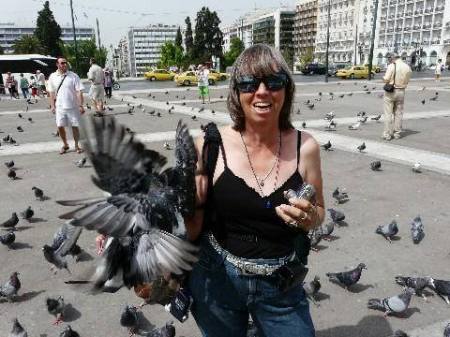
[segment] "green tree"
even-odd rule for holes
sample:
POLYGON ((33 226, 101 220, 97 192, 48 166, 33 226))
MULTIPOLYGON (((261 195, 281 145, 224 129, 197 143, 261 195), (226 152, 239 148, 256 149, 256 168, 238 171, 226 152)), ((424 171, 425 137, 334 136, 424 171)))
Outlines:
POLYGON ((180 49, 183 50, 183 42, 182 35, 180 27, 178 27, 175 40, 175 46, 180 47, 178 48, 182 48, 180 49))
POLYGON ((38 39, 33 35, 23 35, 22 37, 15 41, 12 47, 14 51, 15 54, 38 54, 42 53, 42 47, 38 39))
POLYGON ((244 43, 237 37, 233 37, 230 41, 230 49, 224 55, 224 65, 225 67, 232 66, 234 63, 236 59, 242 52, 245 48, 244 43))
POLYGON ((281 50, 281 53, 286 62, 290 69, 293 69, 294 57, 294 52, 293 48, 287 47, 286 47, 281 50))
POLYGON ((161 47, 161 58, 158 64, 159 69, 160 68, 167 68, 175 65, 179 68, 183 63, 183 51, 181 47, 177 45, 176 45, 172 42, 165 42, 161 47))
POLYGON ((215 11, 211 12, 208 7, 203 7, 197 14, 196 20, 194 46, 193 45, 192 57, 195 62, 201 62, 210 61, 213 55, 222 59, 223 59, 223 53, 222 49, 223 39, 223 35, 219 27, 220 19, 215 11))
MULTIPOLYGON (((74 71, 81 77, 83 78, 87 76, 87 73, 90 67, 89 61, 91 57, 95 58, 98 65, 104 67, 106 62, 107 54, 107 49, 104 47, 98 48, 94 38, 89 40, 84 40, 77 42, 78 62, 78 69, 71 69, 74 71)), ((76 66, 75 65, 75 52, 73 44, 64 44, 63 47, 63 51, 62 55, 66 58, 72 67, 76 66)))
POLYGON ((302 52, 298 58, 298 60, 301 66, 302 67, 309 63, 311 63, 314 59, 314 54, 313 49, 312 47, 308 47, 303 53, 302 52))
POLYGON ((53 13, 50 9, 49 5, 49 1, 46 1, 42 10, 38 12, 38 15, 36 23, 36 28, 33 35, 37 38, 41 45, 43 53, 49 55, 54 56, 58 56, 62 55, 61 28, 55 19, 53 13))
POLYGON ((186 25, 185 40, 185 45, 186 51, 185 49, 186 55, 189 59, 190 58, 193 48, 193 36, 192 27, 189 15, 185 20, 186 25))
POLYGON ((4 54, 4 50, 3 47, 0 46, 0 55, 3 55, 4 54))

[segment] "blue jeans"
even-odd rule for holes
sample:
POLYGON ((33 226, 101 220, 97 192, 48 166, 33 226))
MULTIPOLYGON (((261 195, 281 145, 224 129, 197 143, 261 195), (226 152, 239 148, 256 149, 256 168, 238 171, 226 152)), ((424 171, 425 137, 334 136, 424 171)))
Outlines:
MULTIPOLYGON (((194 267, 190 275, 189 284, 194 299, 191 309, 193 315, 204 337, 246 337, 249 314, 250 313, 257 328, 260 337, 278 337, 282 336, 297 337, 315 337, 315 332, 309 310, 309 306, 302 284, 282 293, 278 287, 279 281, 276 276, 243 275, 241 271, 227 261, 223 255, 219 255, 204 238, 199 260, 194 267)), ((279 259, 260 259, 252 260, 267 264, 279 264, 279 259)))

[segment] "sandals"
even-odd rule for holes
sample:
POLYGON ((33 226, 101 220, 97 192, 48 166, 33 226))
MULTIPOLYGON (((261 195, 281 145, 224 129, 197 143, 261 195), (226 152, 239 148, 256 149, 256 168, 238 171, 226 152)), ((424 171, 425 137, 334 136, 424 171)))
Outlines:
POLYGON ((80 154, 84 152, 84 150, 80 148, 77 148, 76 151, 79 155, 80 154))
POLYGON ((68 149, 69 151, 69 146, 62 146, 59 153, 62 155, 63 154, 67 153, 68 149))

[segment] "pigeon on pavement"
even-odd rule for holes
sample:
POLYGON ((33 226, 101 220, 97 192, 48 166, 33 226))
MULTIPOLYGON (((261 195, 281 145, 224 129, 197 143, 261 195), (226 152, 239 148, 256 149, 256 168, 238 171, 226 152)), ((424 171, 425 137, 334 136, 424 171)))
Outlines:
POLYGON ((137 308, 133 306, 127 305, 122 312, 120 318, 120 323, 122 327, 128 328, 130 337, 134 335, 137 331, 139 324, 139 318, 137 312, 137 308))
POLYGON ((34 192, 34 194, 36 198, 37 199, 41 201, 45 200, 44 195, 44 194, 43 190, 35 186, 33 186, 32 189, 34 192))
POLYGON ((12 248, 11 247, 15 241, 15 234, 12 230, 6 234, 2 235, 0 235, 0 243, 7 246, 8 248, 12 248))
POLYGON ((363 269, 367 269, 366 265, 364 263, 360 263, 357 267, 351 270, 342 272, 334 273, 326 273, 326 275, 332 283, 333 282, 341 284, 347 289, 358 282, 360 279, 362 272, 363 269))
POLYGON ((415 293, 414 289, 410 288, 406 288, 401 294, 394 296, 382 299, 369 299, 368 304, 368 309, 380 310, 385 312, 384 315, 385 317, 392 313, 399 314, 404 313, 408 308, 412 297, 415 293))
POLYGON ((371 117, 371 120, 379 121, 381 118, 381 114, 379 114, 376 116, 371 117))
POLYGON ((362 144, 357 147, 357 149, 360 153, 364 151, 366 148, 365 142, 362 143, 362 144))
POLYGON ((398 232, 399 231, 398 226, 396 220, 392 220, 392 222, 388 224, 378 226, 375 232, 376 233, 381 235, 387 240, 391 243, 392 241, 392 237, 394 237, 398 232))
POLYGON ((348 193, 343 191, 340 191, 338 187, 333 191, 332 196, 337 204, 341 204, 347 202, 349 199, 348 193))
POLYGON ((7 168, 9 169, 13 168, 15 164, 13 160, 12 160, 8 162, 6 162, 4 163, 7 168))
POLYGON ((59 336, 60 337, 80 337, 80 336, 76 331, 72 329, 70 325, 68 325, 61 333, 59 336))
POLYGON ((4 222, 0 225, 1 227, 10 228, 14 229, 17 224, 18 224, 19 220, 19 219, 16 213, 14 212, 13 211, 11 218, 10 218, 4 222))
POLYGON ((26 210, 20 213, 20 214, 24 220, 30 221, 34 214, 34 212, 31 207, 30 205, 26 210))
POLYGON ((26 331, 23 327, 19 322, 17 318, 16 317, 13 321, 13 326, 11 331, 9 335, 9 337, 28 337, 28 335, 26 331))
POLYGON ((338 225, 343 221, 345 220, 345 215, 343 212, 330 208, 328 209, 327 209, 334 224, 338 224, 338 225))
POLYGON ((425 235, 424 231, 424 227, 420 216, 419 215, 415 218, 414 218, 412 223, 411 224, 411 233, 413 242, 416 244, 420 243, 422 239, 423 239, 425 235))
POLYGON ((142 336, 147 337, 175 337, 176 333, 176 330, 174 324, 173 326, 173 321, 171 321, 166 323, 163 327, 159 328, 155 328, 155 329, 149 332, 142 334, 142 336))
POLYGON ((303 287, 305 291, 307 298, 311 300, 314 303, 316 303, 316 301, 315 297, 321 288, 320 277, 316 275, 313 280, 307 283, 304 283, 303 287))
POLYGON ((329 222, 322 226, 322 231, 323 233, 322 238, 327 241, 331 241, 331 234, 333 233, 335 225, 335 222, 329 222))
POLYGON ((17 272, 13 272, 10 276, 9 280, 4 284, 0 285, 0 298, 5 297, 8 301, 12 302, 15 296, 17 296, 18 291, 21 287, 21 283, 18 277, 19 273, 17 272))
POLYGON ((443 333, 443 337, 450 337, 450 323, 448 323, 445 328, 443 333))
POLYGON ((80 159, 76 162, 75 161, 75 165, 79 168, 85 167, 83 166, 85 165, 87 160, 86 157, 84 157, 80 159))
POLYGON ((62 296, 60 296, 56 299, 52 298, 47 298, 46 301, 47 310, 51 315, 55 316, 55 321, 51 324, 55 325, 59 325, 63 320, 64 312, 65 308, 65 304, 64 300, 62 296))
POLYGON ((320 226, 316 228, 310 231, 310 232, 308 235, 310 239, 311 250, 317 252, 319 251, 317 247, 323 237, 322 226, 321 228, 320 226))
POLYGON ((332 146, 330 139, 328 142, 320 146, 326 151, 330 150, 330 149, 332 146))
POLYGON ((430 282, 432 284, 428 287, 430 288, 439 296, 446 301, 447 304, 450 305, 450 281, 441 280, 432 278, 430 282))
POLYGON ((431 277, 414 277, 396 276, 395 278, 395 282, 400 285, 406 287, 408 287, 414 289, 417 296, 421 296, 426 302, 427 299, 423 291, 427 286, 432 287, 433 286, 432 279, 431 277))
POLYGON ((416 173, 420 173, 422 172, 421 169, 421 164, 418 162, 416 162, 412 168, 412 171, 416 173))
POLYGON ((381 161, 374 161, 370 163, 370 166, 373 171, 379 171, 381 168, 381 161))
POLYGON ((7 174, 8 176, 11 180, 15 180, 17 176, 17 175, 14 169, 10 169, 7 174))

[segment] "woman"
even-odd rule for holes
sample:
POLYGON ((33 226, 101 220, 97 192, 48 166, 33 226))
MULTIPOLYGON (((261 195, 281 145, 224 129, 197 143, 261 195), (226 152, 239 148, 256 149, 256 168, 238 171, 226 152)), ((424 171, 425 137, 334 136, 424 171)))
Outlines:
POLYGON ((105 94, 108 99, 111 99, 112 94, 113 78, 112 73, 107 66, 104 70, 104 84, 105 94))
MULTIPOLYGON (((189 283, 193 298, 192 312, 203 335, 217 337, 226 336, 245 337, 249 313, 262 336, 292 336, 314 337, 314 330, 303 288, 300 282, 287 290, 280 289, 281 279, 276 270, 288 262, 300 265, 305 259, 309 250, 306 233, 323 222, 324 213, 319 145, 308 133, 295 131, 290 120, 295 87, 287 65, 279 52, 266 45, 255 45, 245 50, 236 61, 230 81, 230 89, 227 103, 234 125, 220 128, 221 148, 211 183, 205 170, 205 164, 200 161, 197 175, 198 207, 194 217, 186 220, 189 240, 199 240, 202 248, 199 261, 191 273, 189 283), (283 192, 288 189, 297 189, 304 182, 314 185, 316 191, 315 204, 299 199, 284 200, 283 192), (299 242, 301 247, 294 248, 299 242)), ((199 139, 196 145, 202 159, 203 139, 199 139)))

